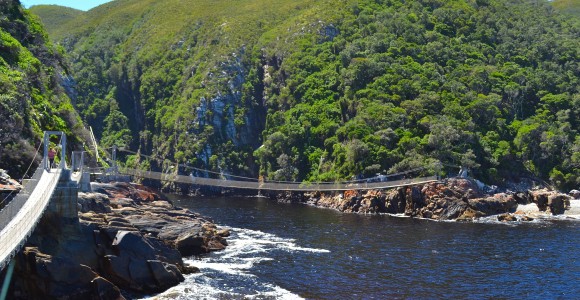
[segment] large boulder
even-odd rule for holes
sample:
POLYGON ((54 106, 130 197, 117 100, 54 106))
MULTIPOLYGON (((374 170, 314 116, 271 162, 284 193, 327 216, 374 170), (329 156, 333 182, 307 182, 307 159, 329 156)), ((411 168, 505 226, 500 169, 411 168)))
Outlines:
POLYGON ((117 285, 123 288, 128 288, 132 287, 132 281, 130 273, 128 268, 131 258, 127 255, 122 256, 110 255, 106 255, 103 259, 102 264, 102 268, 105 276, 117 285))
POLYGON ((513 195, 503 193, 499 193, 489 197, 473 199, 468 199, 469 206, 475 210, 480 212, 487 216, 492 215, 501 214, 510 212, 512 213, 516 211, 518 205, 513 195))
POLYGON ((138 232, 132 231, 126 231, 122 230, 117 232, 116 236, 112 243, 112 247, 117 253, 122 254, 128 254, 129 256, 136 257, 143 259, 156 259, 156 252, 152 245, 138 232))
POLYGON ((468 207, 467 199, 471 199, 481 194, 476 183, 464 178, 452 178, 441 182, 436 182, 424 185, 421 191, 423 197, 422 201, 414 200, 415 214, 420 217, 439 220, 446 220, 455 219, 464 214, 468 207))
POLYGON ((315 197, 315 201, 307 201, 307 203, 315 204, 316 206, 334 209, 339 209, 338 207, 343 198, 343 194, 338 193, 340 194, 333 195, 329 194, 322 194, 314 196, 315 197))
POLYGON ((109 199, 106 194, 96 193, 84 193, 80 192, 78 195, 79 212, 84 213, 89 212, 104 213, 108 213, 112 212, 109 199))
POLYGON ((169 248, 160 241, 152 237, 143 237, 140 232, 132 231, 118 230, 111 244, 111 248, 114 254, 104 255, 102 262, 102 267, 106 277, 119 286, 123 288, 139 292, 157 292, 162 291, 182 281, 183 277, 179 269, 183 266, 181 256, 177 250, 169 248))
POLYGON ((532 200, 537 206, 540 212, 541 211, 546 211, 548 207, 548 197, 554 193, 544 190, 536 190, 531 192, 532 200))
POLYGON ((572 198, 577 200, 580 199, 580 190, 579 190, 574 189, 570 191, 569 194, 572 198))
POLYGON ((466 199, 472 199, 482 197, 483 195, 476 182, 465 178, 449 178, 439 182, 426 184, 423 190, 424 196, 426 198, 443 198, 466 199))
POLYGON ((523 192, 518 192, 513 195, 518 204, 526 205, 532 203, 533 203, 533 195, 528 191, 521 191, 523 192))
POLYGON ((456 201, 451 201, 447 202, 443 205, 441 207, 439 210, 436 210, 437 214, 439 220, 450 220, 458 218, 459 216, 463 214, 468 207, 468 203, 464 201, 458 200, 454 200, 456 201))
POLYGON ((509 213, 505 213, 497 216, 497 220, 503 222, 514 222, 518 220, 515 215, 509 213))
POLYGON ((358 210, 360 206, 360 201, 362 200, 362 196, 360 195, 358 191, 352 190, 348 190, 343 193, 343 197, 339 198, 338 205, 338 210, 344 212, 358 212, 358 210))
POLYGON ((553 215, 557 215, 564 214, 565 210, 569 209, 570 205, 570 196, 562 194, 558 194, 554 195, 549 195, 547 205, 553 215))
POLYGON ((207 248, 204 247, 205 243, 204 237, 197 233, 186 233, 178 236, 174 241, 175 248, 183 255, 186 256, 199 255, 197 254, 208 253, 207 248))
POLYGON ((460 216, 455 219, 458 221, 473 221, 473 220, 484 216, 483 213, 480 212, 473 209, 469 207, 467 207, 461 214, 460 216))
POLYGON ((97 277, 91 281, 91 285, 93 286, 94 296, 93 298, 100 300, 105 300, 110 299, 117 300, 121 300, 125 299, 121 294, 119 288, 104 278, 100 277, 97 277))
POLYGON ((184 280, 182 273, 177 269, 175 265, 164 263, 158 260, 149 260, 148 263, 149 268, 159 288, 164 289, 174 286, 178 284, 184 280))
POLYGON ((95 299, 124 299, 120 292, 120 290, 107 280, 100 277, 94 270, 87 266, 78 263, 66 257, 52 256, 41 252, 35 247, 26 247, 18 257, 18 266, 16 270, 17 277, 21 279, 15 281, 16 288, 20 291, 22 297, 28 299, 80 299, 84 298, 95 299))
POLYGON ((193 222, 185 224, 171 225, 164 227, 160 232, 158 236, 159 238, 172 247, 176 249, 184 256, 196 255, 213 251, 224 249, 227 244, 224 238, 223 231, 218 231, 216 226, 211 223, 202 223, 198 221, 197 223, 193 222))
POLYGON ((379 213, 385 211, 385 195, 382 191, 374 190, 370 190, 364 195, 360 203, 359 213, 379 213))
POLYGON ((399 188, 393 189, 388 191, 385 196, 385 209, 387 213, 394 214, 400 214, 405 212, 406 202, 405 192, 405 188, 399 188))
POLYGON ((411 216, 418 215, 420 209, 426 205, 421 191, 418 187, 414 186, 406 188, 406 201, 405 214, 411 216))

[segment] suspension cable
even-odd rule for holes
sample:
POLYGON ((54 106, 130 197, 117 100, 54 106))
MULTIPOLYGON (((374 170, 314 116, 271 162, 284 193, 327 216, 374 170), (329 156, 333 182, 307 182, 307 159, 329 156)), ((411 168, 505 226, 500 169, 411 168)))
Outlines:
MULTIPOLYGON (((19 181, 22 184, 26 176, 34 163, 40 149, 44 142, 40 141, 38 146, 35 152, 34 156, 31 161, 27 169, 22 176, 19 181)), ((15 191, 15 190, 12 190, 0 203, 0 207, 15 191)))
MULTIPOLYGON (((225 174, 218 172, 200 168, 191 166, 186 164, 177 164, 178 167, 182 167, 207 173, 234 178, 245 179, 251 181, 259 181, 259 179, 237 175, 225 174)), ((420 171, 426 169, 426 167, 418 167, 416 168, 391 174, 381 175, 385 178, 393 177, 408 174, 414 172, 420 171)), ((118 148, 119 151, 122 151, 157 161, 168 161, 167 159, 151 156, 140 153, 135 152, 124 148, 118 148)), ((344 183, 344 184, 365 182, 369 180, 369 179, 378 178, 379 176, 369 178, 347 181, 339 181, 339 183, 344 183)), ((264 180, 264 182, 273 183, 298 183, 295 181, 286 181, 264 180)), ((332 182, 316 182, 322 184, 337 183, 336 181, 332 182)), ((105 149, 111 149, 111 147, 105 149)))

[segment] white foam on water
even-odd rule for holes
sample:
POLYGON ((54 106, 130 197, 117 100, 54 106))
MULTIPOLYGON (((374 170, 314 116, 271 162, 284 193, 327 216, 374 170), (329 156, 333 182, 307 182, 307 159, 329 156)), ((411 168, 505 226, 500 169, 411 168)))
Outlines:
POLYGON ((528 214, 535 213, 540 213, 540 212, 536 204, 535 203, 532 203, 528 204, 524 204, 526 205, 520 204, 518 204, 516 211, 516 212, 520 212, 528 214))
POLYGON ((302 299, 300 296, 271 283, 261 281, 257 276, 251 273, 254 266, 259 263, 273 260, 268 253, 273 251, 323 253, 327 253, 331 251, 324 249, 303 247, 296 244, 295 239, 284 238, 268 233, 260 231, 240 228, 229 228, 231 233, 226 249, 200 259, 190 258, 184 260, 186 264, 194 265, 200 269, 200 273, 187 275, 185 281, 179 285, 170 289, 163 293, 146 299, 241 299, 302 299))
POLYGON ((228 274, 234 275, 255 276, 247 273, 245 271, 250 269, 256 264, 263 261, 268 261, 273 259, 270 258, 247 258, 243 259, 240 259, 240 262, 233 263, 221 262, 209 262, 202 260, 191 263, 186 262, 197 267, 201 270, 206 269, 210 269, 228 274))
POLYGON ((570 200, 570 207, 569 209, 565 211, 564 215, 568 217, 576 219, 580 219, 580 199, 572 199, 574 200, 570 200))
POLYGON ((515 226, 521 224, 541 224, 552 221, 573 221, 580 220, 580 200, 570 200, 570 207, 561 215, 553 215, 548 211, 540 211, 535 203, 526 204, 526 205, 519 204, 517 207, 516 212, 513 216, 518 220, 514 221, 505 222, 497 220, 497 215, 484 217, 474 220, 477 223, 493 223, 502 224, 510 226, 515 226), (525 217, 530 217, 534 220, 528 221, 522 219, 525 217))
POLYGON ((272 290, 273 291, 260 293, 259 295, 249 295, 244 298, 253 299, 265 299, 263 298, 270 299, 292 300, 299 299, 305 299, 297 295, 293 294, 286 290, 277 286, 272 286, 272 290))
MULTIPOLYGON (((284 250, 292 252, 297 251, 319 253, 329 253, 330 251, 325 249, 301 247, 296 244, 294 239, 282 238, 272 234, 254 230, 237 228, 233 228, 230 230, 238 232, 237 238, 232 239, 228 239, 228 243, 236 244, 236 248, 242 248, 245 253, 261 253, 273 250, 284 250)), ((236 249, 232 247, 234 254, 236 249)), ((227 246, 226 250, 231 247, 227 246)))
POLYGON ((280 287, 267 283, 262 283, 259 291, 247 292, 249 291, 240 292, 234 287, 230 287, 221 283, 219 279, 210 277, 201 273, 188 276, 184 282, 177 286, 170 289, 165 292, 155 296, 143 298, 149 300, 174 300, 197 299, 289 299, 303 299, 303 298, 280 287))
MULTIPOLYGON (((200 277, 198 273, 188 277, 183 283, 155 296, 147 297, 142 299, 153 300, 178 299, 180 300, 185 299, 211 299, 218 298, 223 295, 223 291, 219 289, 214 287, 203 280, 199 283, 195 282, 195 280, 190 280, 193 278, 200 277)), ((232 298, 236 297, 231 293, 232 298)))

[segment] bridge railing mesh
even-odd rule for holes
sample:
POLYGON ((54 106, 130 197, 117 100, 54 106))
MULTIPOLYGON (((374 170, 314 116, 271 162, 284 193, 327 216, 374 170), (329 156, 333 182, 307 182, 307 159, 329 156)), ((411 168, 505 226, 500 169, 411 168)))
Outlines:
POLYGON ((34 174, 32 179, 25 184, 24 188, 0 213, 0 270, 4 268, 13 256, 20 250, 27 239, 32 233, 40 220, 48 204, 60 177, 61 171, 60 169, 53 170, 49 173, 44 171, 42 165, 34 174))
POLYGON ((243 189, 266 190, 291 191, 331 191, 360 190, 379 189, 413 185, 435 181, 437 180, 437 176, 422 177, 381 182, 333 183, 323 183, 275 182, 243 181, 208 178, 197 177, 185 175, 170 174, 158 172, 141 170, 126 168, 120 168, 119 171, 124 174, 142 178, 156 179, 162 181, 182 183, 217 187, 243 189))
POLYGON ((0 211, 0 231, 7 225, 20 210, 32 192, 36 187, 42 175, 43 169, 41 163, 31 178, 23 183, 23 187, 13 199, 4 207, 0 211))

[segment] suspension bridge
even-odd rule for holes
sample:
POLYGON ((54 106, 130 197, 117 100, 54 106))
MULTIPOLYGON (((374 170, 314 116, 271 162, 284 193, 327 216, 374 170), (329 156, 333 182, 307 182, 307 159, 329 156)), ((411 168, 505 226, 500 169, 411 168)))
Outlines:
MULTIPOLYGON (((170 182, 222 188, 274 191, 311 192, 317 191, 324 192, 356 190, 384 189, 423 184, 439 180, 437 176, 415 177, 411 177, 412 174, 416 174, 427 169, 426 167, 420 167, 405 171, 386 175, 381 175, 373 178, 347 181, 323 182, 304 182, 284 181, 262 180, 254 178, 225 174, 195 167, 184 164, 171 164, 177 167, 172 169, 174 172, 167 173, 135 169, 123 167, 118 168, 115 162, 118 149, 112 146, 112 154, 108 155, 111 159, 115 169, 119 174, 128 175, 138 178, 159 180, 165 182, 170 182), (191 170, 190 175, 181 175, 176 172, 179 167, 185 170, 191 170), (197 177, 195 173, 203 175, 197 177), (403 178, 394 180, 392 178, 403 178), (211 176, 217 177, 219 178, 211 178, 211 176)), ((136 152, 125 149, 120 150, 146 159, 163 161, 163 159, 141 154, 136 152)))
POLYGON ((324 192, 354 190, 363 190, 392 188, 429 183, 437 180, 437 176, 421 177, 388 181, 370 182, 366 180, 339 182, 294 182, 272 181, 253 181, 233 180, 225 178, 220 179, 203 177, 198 177, 191 175, 182 175, 140 170, 127 168, 119 168, 119 174, 130 175, 139 178, 153 179, 163 181, 221 188, 244 189, 258 190, 277 191, 309 192, 318 191, 324 192))
MULTIPOLYGON (((24 245, 49 207, 56 202, 61 202, 58 211, 63 212, 63 207, 67 206, 69 218, 77 218, 77 193, 79 188, 86 185, 90 186, 88 169, 83 168, 84 151, 73 152, 71 157, 72 165, 67 167, 65 154, 66 146, 66 137, 63 132, 49 131, 44 133, 44 141, 39 146, 36 154, 44 146, 41 163, 31 178, 24 183, 24 188, 11 200, 7 203, 3 203, 5 199, 0 199, 0 271, 10 264, 5 282, 9 282, 13 267, 12 258, 24 245), (61 136, 57 147, 61 149, 60 162, 56 167, 48 159, 50 136, 61 136), (75 191, 68 196, 63 196, 62 190, 64 186, 68 187, 73 186, 75 191), (55 192, 60 189, 59 193, 55 192)), ((383 175, 378 180, 359 180, 340 182, 292 182, 260 180, 246 177, 228 175, 190 167, 199 173, 207 176, 194 176, 194 171, 187 175, 179 175, 176 170, 171 174, 159 172, 140 170, 116 166, 116 147, 112 153, 113 165, 107 172, 115 174, 129 175, 135 178, 145 178, 169 182, 226 188, 277 191, 299 191, 303 192, 320 191, 333 191, 383 189, 422 184, 438 180, 435 176, 426 177, 406 178, 395 180, 388 180, 392 176, 405 176, 417 170, 388 175, 383 175), (210 173, 219 175, 220 178, 208 178, 210 173)), ((99 152, 95 141, 93 140, 95 152, 99 152)))
MULTIPOLYGON (((24 185, 23 189, 12 199, 7 203, 1 203, 4 205, 0 211, 0 271, 9 263, 11 259, 21 248, 34 230, 48 206, 65 168, 65 160, 63 156, 59 165, 53 168, 48 159, 48 140, 50 135, 56 135, 61 136, 59 146, 62 149, 66 149, 66 136, 61 132, 45 132, 44 139, 44 155, 41 163, 32 176, 24 185)), ((8 277, 4 282, 9 282, 8 277)), ((12 274, 9 271, 7 277, 12 274)), ((13 264, 9 267, 13 269, 13 264)), ((6 199, 0 199, 2 201, 6 199)))

